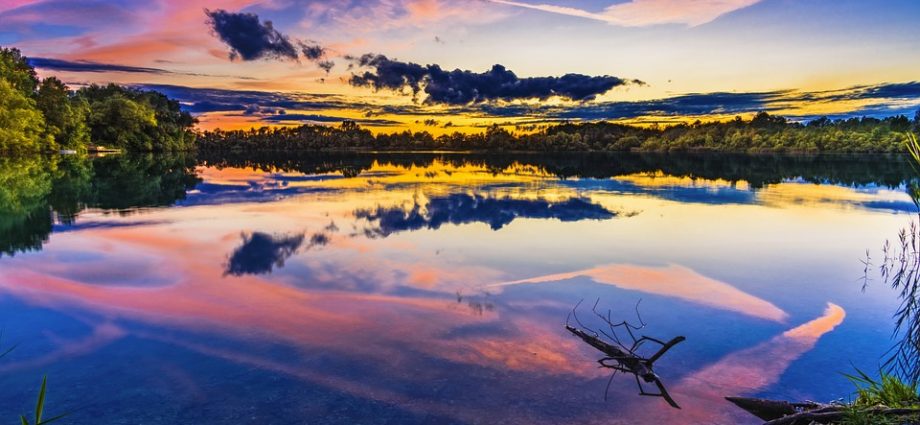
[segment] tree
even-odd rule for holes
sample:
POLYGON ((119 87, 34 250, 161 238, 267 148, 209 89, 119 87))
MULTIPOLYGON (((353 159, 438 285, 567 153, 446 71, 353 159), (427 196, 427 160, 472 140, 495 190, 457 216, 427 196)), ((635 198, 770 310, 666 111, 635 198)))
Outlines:
POLYGON ((28 152, 51 148, 51 140, 42 134, 45 123, 41 112, 36 108, 35 101, 18 90, 6 79, 0 78, 0 152, 28 152))
POLYGON ((13 88, 26 97, 32 97, 34 94, 39 82, 34 70, 29 64, 27 60, 18 49, 12 48, 0 48, 0 79, 5 79, 11 84, 13 88))
POLYGON ((149 151, 153 149, 153 141, 152 132, 157 124, 154 110, 147 105, 132 100, 119 93, 96 102, 91 103, 88 123, 91 133, 93 143, 131 150, 144 151, 149 151))
POLYGON ((39 110, 43 113, 45 120, 45 132, 46 136, 53 138, 59 147, 76 150, 85 150, 86 145, 89 141, 89 131, 85 122, 88 111, 88 104, 84 99, 76 98, 72 96, 66 85, 55 77, 45 78, 41 83, 38 91, 37 104, 39 110))

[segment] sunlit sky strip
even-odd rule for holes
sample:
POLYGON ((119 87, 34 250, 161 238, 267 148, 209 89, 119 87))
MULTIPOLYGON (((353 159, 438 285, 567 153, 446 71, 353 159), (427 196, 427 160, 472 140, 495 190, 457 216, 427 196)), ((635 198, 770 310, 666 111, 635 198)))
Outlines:
MULTIPOLYGON (((920 65, 920 3, 914 1, 672 0, 452 0, 331 0, 242 0, 76 1, 54 0, 0 0, 0 45, 18 47, 31 57, 143 68, 149 71, 127 72, 123 69, 40 69, 41 75, 58 75, 69 83, 116 82, 128 84, 163 84, 187 87, 335 95, 345 101, 308 110, 284 109, 292 120, 241 111, 208 111, 201 116, 205 128, 331 122, 338 118, 361 118, 387 128, 412 127, 444 132, 496 122, 534 122, 543 118, 598 119, 651 122, 684 118, 718 118, 764 110, 800 117, 828 114, 836 116, 909 114, 920 105, 920 87, 900 85, 900 91, 879 91, 863 97, 782 95, 745 103, 716 97, 711 108, 645 108, 627 113, 610 111, 648 101, 663 102, 690 94, 821 93, 830 90, 856 94, 852 88, 914 82, 920 65), (427 105, 409 95, 350 86, 346 80, 356 71, 343 56, 375 53, 403 61, 483 72, 498 63, 522 77, 560 76, 569 73, 637 79, 647 84, 619 86, 587 102, 521 100, 510 103, 515 114, 493 112, 506 102, 455 107, 427 105), (336 66, 329 74, 308 60, 229 60, 229 49, 208 26, 204 9, 254 13, 292 39, 311 41, 326 47, 336 66), (424 120, 437 120, 438 125, 423 126, 424 120), (556 114, 547 112, 548 105, 556 105, 556 114), (385 105, 402 108, 384 112, 385 105), (570 108, 579 113, 559 113, 570 108)), ((200 99, 182 99, 191 105, 200 99)))

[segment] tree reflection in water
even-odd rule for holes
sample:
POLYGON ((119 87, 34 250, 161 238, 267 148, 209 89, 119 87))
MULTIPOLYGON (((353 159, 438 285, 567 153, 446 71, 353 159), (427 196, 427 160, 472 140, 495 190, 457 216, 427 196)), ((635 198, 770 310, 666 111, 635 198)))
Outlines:
POLYGON ((139 209, 173 205, 186 196, 186 192, 194 187, 200 180, 195 173, 195 160, 187 155, 118 155, 96 158, 70 156, 62 157, 40 157, 0 158, 0 256, 40 250, 52 231, 55 224, 74 225, 79 214, 86 209, 95 208, 122 214, 131 214, 139 209))

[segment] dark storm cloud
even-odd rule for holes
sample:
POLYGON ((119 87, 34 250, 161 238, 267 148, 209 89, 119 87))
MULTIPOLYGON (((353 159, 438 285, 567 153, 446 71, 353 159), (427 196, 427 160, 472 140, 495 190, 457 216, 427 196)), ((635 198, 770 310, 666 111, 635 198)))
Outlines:
POLYGON ((245 61, 251 61, 261 59, 296 60, 301 57, 316 64, 328 74, 334 66, 334 62, 327 60, 328 49, 313 41, 301 41, 286 35, 275 29, 271 21, 260 21, 258 15, 250 13, 236 13, 218 9, 213 11, 205 10, 212 33, 220 39, 231 48, 230 58, 235 59, 239 58, 245 61))
POLYGON ((247 274, 264 274, 269 273, 276 267, 283 267, 284 261, 291 257, 304 242, 304 235, 282 236, 275 236, 265 233, 257 232, 250 235, 243 235, 243 243, 231 255, 225 271, 227 275, 240 276, 247 274))
POLYGON ((235 59, 239 58, 245 61, 251 61, 261 59, 286 59, 295 60, 299 57, 297 50, 289 38, 275 29, 271 21, 260 22, 257 15, 249 13, 236 13, 218 9, 213 11, 205 10, 208 19, 208 23, 215 35, 231 48, 230 58, 235 59))
POLYGON ((541 199, 525 199, 495 198, 466 194, 452 194, 447 196, 430 198, 426 206, 416 204, 409 208, 398 207, 386 208, 381 207, 373 210, 357 210, 355 216, 373 223, 375 227, 366 231, 373 235, 387 236, 397 232, 425 229, 437 229, 445 224, 488 223, 493 230, 498 230, 518 218, 532 218, 555 219, 563 221, 576 221, 589 219, 602 220, 613 218, 616 213, 582 198, 572 198, 559 202, 552 202, 541 199))
POLYGON ((350 81, 351 85, 398 91, 409 89, 415 95, 423 91, 427 96, 424 102, 433 104, 466 105, 490 102, 499 100, 508 101, 527 99, 544 99, 557 96, 577 101, 588 101, 618 86, 629 84, 643 84, 637 80, 626 80, 611 76, 590 76, 578 74, 567 74, 561 77, 536 77, 520 78, 502 65, 495 65, 488 71, 481 73, 457 69, 447 72, 437 65, 420 65, 415 63, 392 60, 382 55, 368 54, 356 59, 358 65, 373 70, 351 75, 350 81))

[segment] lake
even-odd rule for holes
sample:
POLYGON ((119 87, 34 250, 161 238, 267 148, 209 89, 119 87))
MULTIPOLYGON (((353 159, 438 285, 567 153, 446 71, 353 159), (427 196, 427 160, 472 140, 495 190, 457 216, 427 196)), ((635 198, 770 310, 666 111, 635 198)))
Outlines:
POLYGON ((0 415, 10 421, 32 409, 42 376, 48 375, 47 415, 70 412, 66 422, 102 424, 467 423, 551 424, 568 423, 758 423, 722 399, 734 395, 825 401, 850 397, 854 388, 841 373, 876 370, 890 345, 898 297, 876 278, 862 291, 867 249, 875 262, 883 244, 914 218, 917 209, 904 188, 913 171, 908 163, 894 158, 668 155, 473 155, 427 154, 252 155, 243 157, 130 156, 0 159, 0 348, 18 345, 0 361, 0 415), (566 331, 564 324, 574 308, 581 327, 605 329, 592 307, 605 316, 645 327, 635 333, 664 340, 687 337, 658 360, 654 369, 682 410, 673 409, 660 397, 642 397, 633 376, 616 375, 604 400, 610 370, 597 367, 602 354, 566 331))

